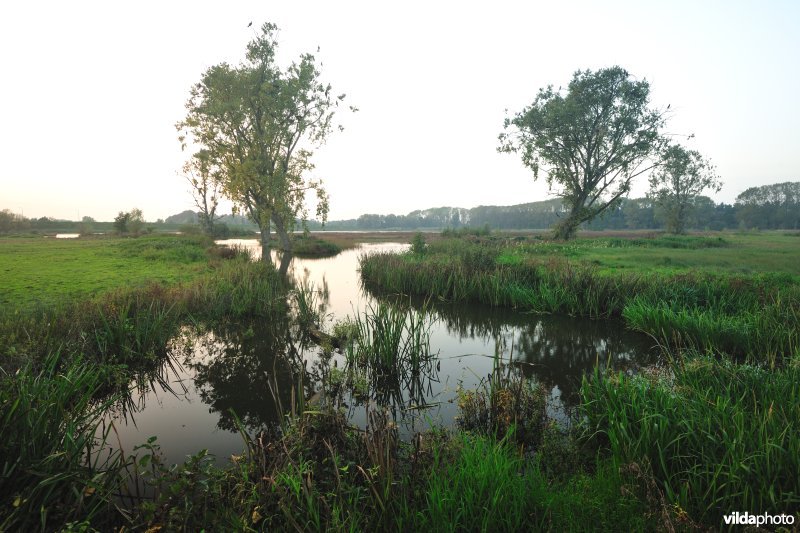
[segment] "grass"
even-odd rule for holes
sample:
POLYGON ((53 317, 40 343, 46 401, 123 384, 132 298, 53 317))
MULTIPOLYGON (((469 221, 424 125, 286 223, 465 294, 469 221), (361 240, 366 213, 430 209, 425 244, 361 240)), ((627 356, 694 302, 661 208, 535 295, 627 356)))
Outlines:
POLYGON ((746 509, 751 513, 794 514, 800 511, 800 441, 800 368, 796 361, 780 369, 769 370, 758 366, 737 364, 709 357, 693 357, 680 361, 668 374, 631 377, 620 374, 603 375, 598 371, 584 382, 582 389, 584 411, 598 441, 609 448, 616 464, 640 463, 649 469, 667 498, 701 522, 719 525, 722 516, 734 509, 746 509))
POLYGON ((593 461, 590 469, 560 480, 547 474, 536 457, 521 453, 510 438, 474 434, 433 431, 419 435, 411 444, 398 440, 396 426, 385 411, 372 411, 365 431, 348 426, 342 414, 332 409, 298 412, 278 437, 245 438, 249 448, 226 470, 213 469, 202 453, 164 475, 159 496, 138 518, 142 528, 159 526, 170 529, 341 531, 383 530, 396 531, 517 531, 529 529, 631 531, 656 530, 670 514, 640 495, 637 480, 605 460, 593 461))
POLYGON ((123 278, 109 278, 104 291, 68 270, 65 278, 81 285, 74 293, 45 285, 34 299, 18 293, 0 314, 0 349, 5 376, 0 380, 0 467, 0 529, 107 529, 122 525, 134 530, 493 530, 669 530, 678 525, 719 528, 723 511, 797 512, 800 447, 796 423, 799 418, 797 274, 788 268, 767 273, 763 266, 780 260, 751 257, 753 273, 672 266, 651 271, 647 258, 674 252, 712 263, 716 254, 752 245, 787 250, 794 239, 768 237, 760 246, 746 241, 759 235, 698 236, 633 240, 594 237, 571 245, 464 232, 455 239, 427 238, 424 254, 367 258, 361 263, 364 278, 406 293, 430 293, 455 301, 475 300, 536 311, 625 317, 629 325, 661 336, 673 347, 711 349, 714 357, 675 357, 664 373, 636 377, 597 373, 584 381, 576 428, 588 430, 582 439, 546 420, 543 390, 512 372, 512 365, 497 358, 494 371, 476 391, 460 391, 461 430, 449 432, 434 428, 404 443, 389 412, 367 401, 368 423, 364 430, 350 426, 335 402, 306 403, 315 386, 334 387, 333 375, 352 370, 363 376, 369 394, 392 390, 399 399, 419 388, 420 376, 435 374, 436 357, 430 351, 426 314, 384 302, 334 327, 333 335, 344 343, 346 367, 311 387, 299 379, 279 431, 249 434, 235 413, 229 414, 241 430, 245 452, 220 469, 204 450, 175 466, 163 465, 152 439, 129 456, 85 452, 108 447, 109 431, 98 424, 116 383, 125 383, 136 366, 158 365, 167 341, 184 322, 286 317, 314 324, 319 321, 317 294, 310 284, 290 290, 270 266, 206 251, 200 240, 114 239, 84 245, 90 271, 101 272, 103 253, 173 271, 156 283, 143 277, 128 287, 123 278), (125 516, 114 506, 116 492, 132 477, 153 487, 155 499, 135 504, 125 516), (603 264, 605 250, 640 252, 637 267, 626 271, 603 264), (751 363, 741 364, 718 358, 720 352, 744 353, 751 363))
POLYGON ((417 407, 425 405, 426 385, 437 378, 437 354, 431 352, 430 339, 431 318, 426 309, 417 310, 407 305, 392 305, 386 302, 379 302, 374 305, 370 305, 362 312, 357 312, 353 318, 340 322, 333 327, 333 333, 341 338, 346 366, 340 371, 335 370, 332 374, 337 382, 341 382, 351 388, 355 398, 375 400, 378 405, 386 405, 417 407))
POLYGON ((115 288, 140 287, 152 282, 170 284, 190 281, 207 272, 208 259, 206 251, 210 243, 200 236, 145 236, 137 238, 100 238, 58 239, 50 238, 0 239, 0 274, 3 280, 0 290, 0 307, 26 308, 88 298, 115 288))
MULTIPOLYGON (((609 269, 592 261, 575 259, 572 253, 619 248, 617 241, 593 239, 566 244, 561 243, 523 244, 516 240, 474 240, 460 238, 442 240, 427 246, 425 254, 376 254, 361 258, 361 276, 366 283, 385 292, 416 295, 421 294, 455 302, 476 302, 543 313, 553 313, 596 318, 623 317, 629 327, 651 334, 664 345, 679 349, 691 348, 721 352, 776 364, 800 350, 800 279, 790 272, 763 272, 743 274, 733 272, 713 273, 705 269, 657 270, 640 263, 637 269, 609 269)), ((661 237, 652 241, 632 240, 621 249, 639 251, 686 246, 678 249, 711 262, 719 251, 736 245, 716 238, 687 237, 675 238, 661 237)), ((786 250, 793 249, 783 236, 780 241, 786 250)))
POLYGON ((783 232, 765 232, 751 233, 719 232, 707 234, 680 236, 659 235, 648 237, 633 235, 627 238, 619 237, 612 233, 607 237, 595 235, 566 243, 524 240, 515 242, 515 247, 505 248, 500 260, 507 263, 524 262, 526 258, 534 257, 545 258, 555 257, 590 263, 607 272, 623 271, 673 273, 690 271, 715 273, 748 274, 767 272, 788 274, 797 278, 800 274, 795 247, 783 232))
POLYGON ((293 250, 293 254, 299 257, 331 257, 336 255, 341 252, 343 248, 352 247, 344 243, 329 239, 323 239, 316 236, 300 234, 292 237, 293 250))
POLYGON ((121 515, 114 504, 115 498, 123 485, 125 462, 119 450, 109 450, 111 427, 102 428, 105 411, 114 402, 114 398, 99 402, 93 400, 106 386, 109 369, 78 358, 63 360, 63 354, 54 352, 40 362, 29 362, 12 377, 5 375, 0 380, 0 431, 4 436, 0 443, 0 496, 0 527, 3 531, 45 529, 72 521, 90 521, 98 527, 120 521, 121 515))

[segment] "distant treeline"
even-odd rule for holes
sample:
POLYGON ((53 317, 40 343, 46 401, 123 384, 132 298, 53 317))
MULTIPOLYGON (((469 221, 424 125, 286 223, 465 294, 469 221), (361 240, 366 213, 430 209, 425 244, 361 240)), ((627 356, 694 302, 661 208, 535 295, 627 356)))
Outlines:
MULTIPOLYGON (((546 229, 557 223, 566 213, 559 198, 544 201, 508 206, 480 206, 473 208, 443 207, 412 211, 406 215, 393 215, 364 214, 356 219, 331 221, 324 227, 329 230, 407 230, 489 226, 494 229, 546 229)), ((800 182, 786 182, 746 189, 738 196, 734 204, 717 203, 705 196, 696 197, 690 228, 702 230, 745 229, 800 229, 800 182)), ((591 230, 618 229, 661 229, 664 224, 658 209, 650 198, 623 199, 618 205, 584 227, 591 230)), ((98 222, 86 216, 81 222, 60 220, 47 217, 28 219, 7 209, 0 212, 0 233, 35 231, 45 232, 64 231, 86 232, 97 231, 107 232, 113 230, 113 222, 98 222)), ((184 229, 188 226, 197 224, 197 214, 191 210, 146 225, 154 229, 184 229)), ((241 216, 226 215, 218 221, 233 230, 256 229, 253 224, 241 216)), ((309 229, 320 229, 321 225, 315 221, 308 221, 309 229)))
MULTIPOLYGON (((356 219, 332 221, 325 225, 331 230, 400 230, 454 228, 466 226, 479 227, 488 226, 495 229, 543 229, 551 227, 567 214, 559 198, 544 201, 508 206, 480 206, 470 209, 451 207, 443 207, 413 211, 407 215, 389 215, 365 214, 356 219)), ((690 224, 691 228, 704 230, 741 229, 800 229, 800 182, 788 182, 750 188, 739 195, 734 204, 717 203, 705 196, 697 196, 690 224)), ((617 206, 608 210, 604 215, 583 227, 592 230, 615 229, 659 229, 664 227, 663 216, 650 198, 628 199, 624 198, 617 206)), ((309 226, 316 230, 320 224, 311 222, 309 226)))
MULTIPOLYGON (((114 233, 116 229, 113 221, 99 221, 87 216, 83 217, 81 221, 73 221, 49 217, 31 218, 3 209, 0 213, 0 234, 19 233, 38 233, 42 234, 65 233, 78 233, 86 235, 97 233, 114 233)), ((142 232, 147 233, 154 231, 181 231, 190 233, 199 231, 198 213, 188 210, 172 216, 143 224, 142 232)), ((256 230, 257 226, 242 216, 226 215, 217 220, 218 237, 222 238, 239 235, 245 232, 249 233, 256 230)))

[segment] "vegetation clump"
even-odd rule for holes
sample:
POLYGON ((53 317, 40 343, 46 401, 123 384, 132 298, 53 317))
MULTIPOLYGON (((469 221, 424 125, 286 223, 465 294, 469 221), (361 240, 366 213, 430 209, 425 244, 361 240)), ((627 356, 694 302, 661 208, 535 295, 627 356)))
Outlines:
POLYGON ((284 249, 284 251, 292 253, 299 257, 331 257, 337 255, 342 251, 342 247, 335 242, 310 235, 298 235, 292 237, 292 245, 291 249, 284 249))
POLYGON ((800 417, 800 370, 795 363, 776 369, 768 369, 760 365, 740 364, 707 356, 687 356, 670 367, 669 373, 629 377, 622 374, 605 374, 598 370, 584 381, 582 389, 583 406, 593 437, 609 450, 616 465, 636 463, 650 472, 667 499, 701 522, 713 523, 732 508, 748 509, 752 513, 798 513, 800 507, 800 429, 796 422, 800 417))

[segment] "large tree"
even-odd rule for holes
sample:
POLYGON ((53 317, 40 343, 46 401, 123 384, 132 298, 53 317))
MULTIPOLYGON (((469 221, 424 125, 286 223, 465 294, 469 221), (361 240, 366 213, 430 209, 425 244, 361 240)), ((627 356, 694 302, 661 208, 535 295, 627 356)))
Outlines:
POLYGON ((685 233, 688 221, 698 197, 704 190, 709 189, 718 192, 722 185, 713 165, 706 161, 698 151, 689 150, 677 144, 669 146, 662 157, 662 163, 650 176, 650 188, 649 197, 653 199, 659 213, 663 218, 668 232, 678 234, 685 233))
POLYGON ((562 198, 568 213, 555 227, 555 238, 568 239, 574 237, 580 224, 593 219, 610 207, 615 206, 629 190, 633 179, 653 168, 657 163, 656 157, 665 142, 661 131, 665 123, 664 112, 650 107, 649 97, 650 89, 647 81, 632 79, 627 71, 619 67, 576 72, 566 91, 549 86, 539 91, 533 103, 511 118, 506 118, 498 151, 519 153, 524 164, 533 170, 535 180, 543 170, 549 187, 559 186, 555 193, 562 198))
POLYGON ((248 44, 245 60, 236 68, 225 63, 210 67, 191 91, 185 120, 177 124, 182 142, 205 151, 225 194, 257 224, 261 231, 262 259, 270 261, 270 233, 273 225, 285 250, 291 251, 292 245, 289 235, 299 215, 305 219, 304 199, 307 192, 313 190, 317 195, 317 217, 327 220, 328 198, 320 182, 306 180, 303 175, 314 167, 310 161, 312 148, 322 143, 333 128, 332 120, 335 109, 345 95, 334 96, 330 86, 320 82, 320 73, 314 55, 305 54, 284 69, 276 64, 277 26, 267 23, 256 38, 248 44))

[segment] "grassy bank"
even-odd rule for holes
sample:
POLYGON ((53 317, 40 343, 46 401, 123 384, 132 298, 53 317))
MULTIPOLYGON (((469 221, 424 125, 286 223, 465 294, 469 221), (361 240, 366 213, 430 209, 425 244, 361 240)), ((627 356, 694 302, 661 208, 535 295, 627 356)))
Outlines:
MULTIPOLYGON (((645 332, 673 348, 712 351, 774 363, 797 352, 800 348, 800 280, 793 272, 797 264, 786 261, 784 270, 743 274, 730 271, 672 267, 668 270, 651 269, 643 258, 635 269, 612 268, 598 259, 606 250, 618 248, 640 252, 647 258, 652 250, 679 250, 692 256, 695 263, 711 264, 723 249, 752 246, 749 237, 743 241, 706 237, 661 238, 647 240, 593 239, 573 244, 482 239, 449 239, 429 244, 423 253, 371 255, 362 259, 361 272, 363 281, 386 292, 429 295, 449 301, 479 302, 541 313, 553 313, 596 318, 622 317, 630 328, 645 332), (585 255, 575 257, 576 250, 585 255)), ((773 237, 768 246, 786 242, 779 255, 791 256, 794 240, 784 236, 773 237)), ((756 268, 758 263, 747 263, 744 258, 741 264, 756 268)))
POLYGON ((684 358, 666 373, 635 376, 596 374, 584 381, 582 389, 584 411, 594 438, 600 446, 607 447, 616 464, 638 464, 652 474, 667 498, 699 522, 713 524, 733 509, 746 509, 752 514, 794 514, 800 511, 800 403, 800 366, 797 359, 783 368, 770 370, 758 366, 737 364, 708 357, 684 358))
POLYGON ((668 509, 657 527, 722 527, 722 517, 736 509, 759 513, 800 515, 800 465, 797 460, 800 441, 797 362, 800 357, 800 281, 797 276, 795 236, 782 234, 637 238, 626 239, 594 237, 572 243, 532 242, 528 239, 450 239, 431 244, 404 255, 378 255, 362 258, 362 279, 390 292, 430 295, 452 301, 475 301, 537 312, 623 318, 629 327, 649 333, 661 341, 666 356, 665 367, 636 376, 597 372, 581 384, 582 404, 577 414, 584 432, 580 445, 597 450, 613 470, 641 480, 641 490, 650 492, 651 509, 668 509), (681 259, 665 264, 656 258, 667 254, 681 259), (739 258, 733 268, 728 261, 739 258))

